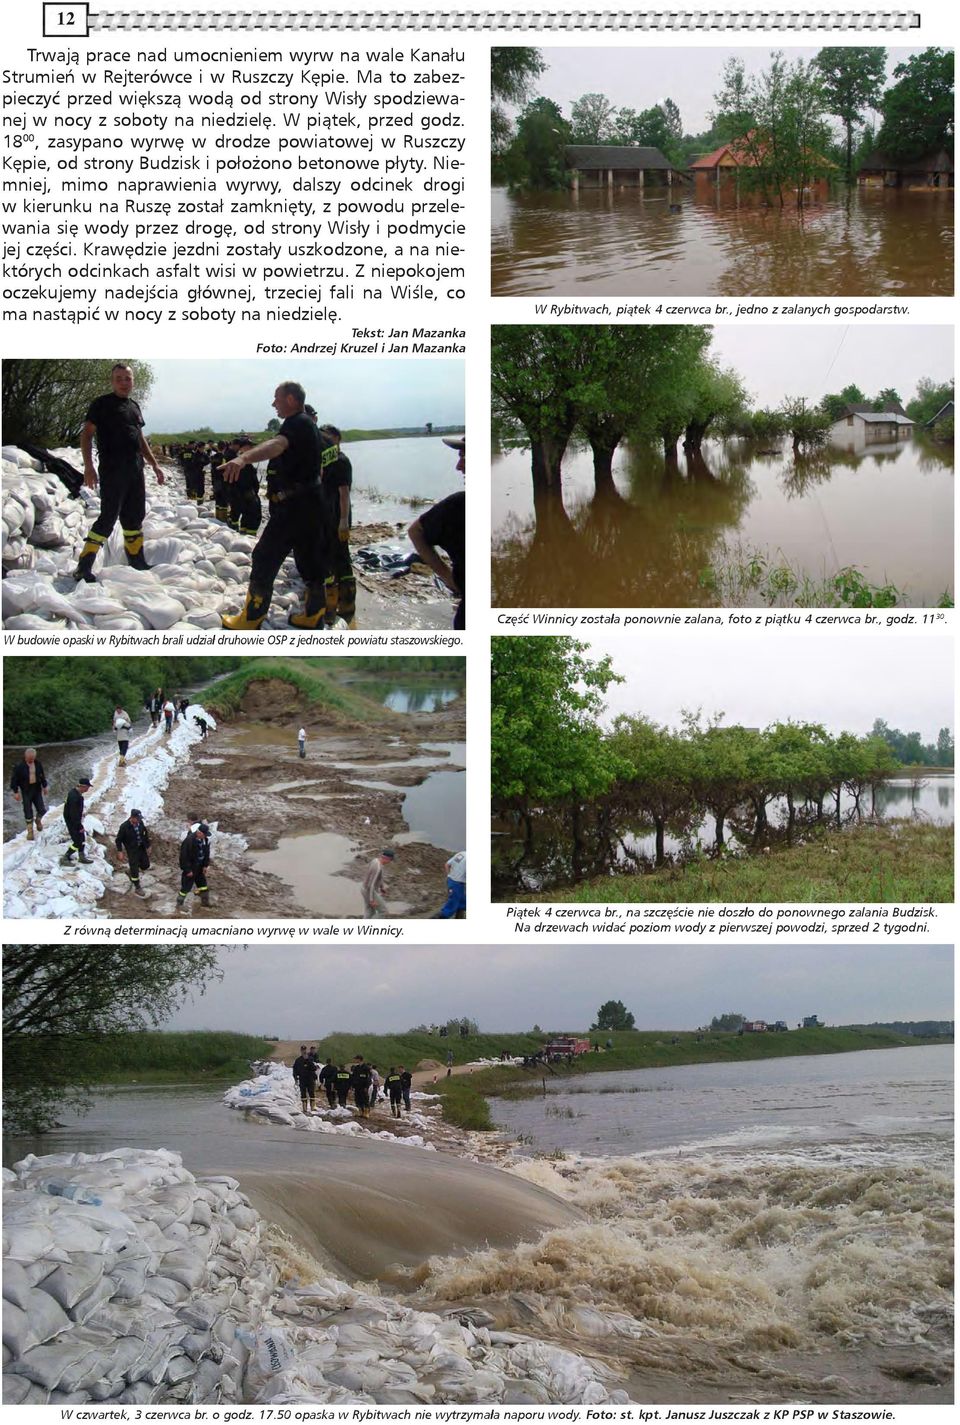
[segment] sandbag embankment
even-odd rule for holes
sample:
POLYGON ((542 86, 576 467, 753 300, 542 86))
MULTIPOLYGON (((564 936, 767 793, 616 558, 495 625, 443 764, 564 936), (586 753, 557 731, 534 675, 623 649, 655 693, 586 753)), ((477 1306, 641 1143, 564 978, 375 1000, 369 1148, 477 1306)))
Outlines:
POLYGON ((276 1268, 260 1248, 261 1222, 231 1177, 196 1178, 183 1167, 180 1155, 164 1150, 122 1149, 100 1155, 68 1154, 28 1157, 3 1174, 3 1398, 5 1403, 154 1402, 214 1403, 241 1399, 249 1349, 238 1334, 255 1332, 277 1280, 276 1268))

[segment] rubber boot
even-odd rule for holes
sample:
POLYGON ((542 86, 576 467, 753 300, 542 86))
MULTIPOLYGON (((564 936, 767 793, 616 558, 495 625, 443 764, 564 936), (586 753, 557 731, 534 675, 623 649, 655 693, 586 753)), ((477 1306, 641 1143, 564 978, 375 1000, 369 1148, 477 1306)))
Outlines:
POLYGON ((215 506, 215 517, 222 522, 229 522, 229 506, 225 505, 217 504, 215 506))
POLYGON ((73 848, 69 848, 60 859, 60 864, 65 866, 74 865, 73 860, 74 852, 73 848))
POLYGON ((258 630, 262 625, 269 610, 269 599, 251 586, 248 590, 245 604, 243 609, 239 614, 221 617, 222 628, 233 630, 258 630))
POLYGON ((83 581, 89 583, 97 582, 93 573, 93 565, 105 541, 102 537, 91 533, 87 537, 83 546, 75 569, 72 576, 76 582, 83 581))
POLYGON ((129 566, 137 570, 146 571, 151 567, 146 561, 143 551, 143 535, 142 530, 129 531, 124 529, 123 533, 124 547, 129 566))
POLYGON ((134 894, 141 898, 146 898, 146 892, 142 886, 138 883, 133 886, 134 894))
POLYGON ((177 901, 175 909, 177 913, 185 913, 186 909, 186 896, 178 893, 177 901))
POLYGON ((288 624, 295 627, 316 629, 324 626, 326 611, 326 602, 325 591, 327 586, 314 583, 306 585, 303 611, 288 615, 288 624))
POLYGON ((42 831, 43 827, 41 816, 37 816, 35 822, 36 829, 38 832, 42 831))
POLYGON ((337 610, 340 617, 349 625, 354 620, 356 613, 356 602, 357 590, 356 579, 352 575, 343 577, 339 581, 339 596, 337 610))
POLYGON ((202 905, 206 908, 210 907, 209 890, 204 890, 199 892, 199 898, 202 905))
POLYGON ((33 819, 26 823, 26 840, 31 841, 35 840, 34 824, 33 819))
POLYGON ((126 766, 126 760, 125 756, 119 756, 119 766, 123 767, 126 766))
POLYGON ((81 849, 78 860, 80 864, 87 865, 94 865, 94 859, 87 856, 85 849, 81 849))

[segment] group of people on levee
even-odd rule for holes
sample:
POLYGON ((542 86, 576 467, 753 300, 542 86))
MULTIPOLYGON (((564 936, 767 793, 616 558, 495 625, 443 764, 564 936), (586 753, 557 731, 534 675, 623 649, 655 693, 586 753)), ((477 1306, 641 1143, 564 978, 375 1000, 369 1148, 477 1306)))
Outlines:
MULTIPOLYGON (((211 829, 204 820, 191 824, 179 847, 180 886, 177 898, 177 909, 181 911, 192 893, 204 907, 210 906, 207 872, 211 857, 211 829)), ((43 819, 47 813, 45 795, 48 790, 48 780, 36 749, 29 746, 11 772, 10 789, 24 813, 27 840, 32 842, 43 829, 43 819)), ((151 868, 149 831, 139 808, 132 808, 116 833, 115 845, 119 861, 124 866, 134 893, 141 898, 147 896, 142 884, 142 873, 151 868)), ((62 866, 93 865, 95 860, 87 854, 84 822, 86 798, 93 781, 88 774, 81 774, 65 796, 62 815, 68 838, 66 849, 59 859, 62 866)), ((119 765, 125 766, 132 721, 124 708, 117 706, 112 724, 118 740, 119 765)), ((183 709, 178 716, 185 716, 187 700, 182 700, 183 709)))
POLYGON ((392 1115, 397 1118, 411 1111, 412 1074, 403 1066, 391 1066, 386 1075, 381 1076, 376 1066, 366 1062, 362 1054, 354 1055, 349 1069, 344 1062, 338 1065, 329 1057, 322 1066, 314 1046, 301 1045, 299 1054, 292 1066, 292 1074, 299 1091, 303 1112, 308 1114, 317 1112, 318 1087, 324 1092, 329 1109, 346 1108, 351 1093, 360 1118, 368 1118, 382 1096, 389 1100, 392 1115))
MULTIPOLYGON (((354 620, 356 608, 356 583, 350 553, 352 465, 340 447, 341 433, 335 425, 321 424, 300 383, 286 380, 276 387, 272 403, 280 423, 278 431, 257 444, 242 434, 227 441, 197 442, 171 448, 184 474, 187 498, 200 505, 205 497, 205 474, 209 468, 216 517, 244 533, 259 536, 253 549, 249 586, 242 611, 221 617, 225 629, 259 630, 268 615, 275 581, 284 561, 292 554, 305 587, 303 609, 288 616, 291 625, 312 630, 354 620), (264 526, 257 464, 267 462, 265 494, 268 508, 264 526)), ((93 583, 93 564, 119 518, 128 562, 134 569, 149 569, 142 549, 145 508, 144 462, 151 464, 160 485, 166 477, 143 433, 144 417, 133 395, 134 377, 130 366, 117 362, 111 373, 112 390, 91 402, 81 434, 85 485, 100 488, 100 512, 87 536, 73 577, 93 583), (99 471, 92 461, 96 441, 99 471)), ((416 553, 458 600, 453 627, 464 628, 465 496, 461 490, 438 502, 412 523, 408 532, 416 553)), ((457 471, 465 472, 465 437, 445 441, 458 452, 457 471)))

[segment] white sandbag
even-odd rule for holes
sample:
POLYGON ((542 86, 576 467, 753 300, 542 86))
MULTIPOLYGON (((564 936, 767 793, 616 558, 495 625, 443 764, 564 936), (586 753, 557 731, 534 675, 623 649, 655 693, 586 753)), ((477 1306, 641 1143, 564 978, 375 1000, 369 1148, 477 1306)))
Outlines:
POLYGON ((2 1278, 2 1296, 5 1301, 9 1301, 24 1311, 29 1311, 30 1296, 32 1288, 23 1265, 9 1257, 4 1263, 2 1278))
POLYGON ((17 614, 4 618, 3 623, 8 630, 25 629, 44 629, 49 630, 53 627, 53 623, 38 614, 17 614))
POLYGON ((147 628, 163 630, 184 619, 185 610, 182 604, 159 589, 147 591, 131 590, 123 599, 128 612, 138 616, 147 628))
POLYGON ((43 1282, 42 1289, 50 1295, 68 1312, 100 1282, 104 1272, 104 1259, 102 1255, 92 1252, 75 1252, 68 1263, 59 1265, 43 1282))
POLYGON ((142 630, 143 626, 141 620, 131 614, 125 613, 120 615, 96 615, 92 620, 94 627, 103 629, 132 631, 137 630, 142 630))
POLYGON ((31 1404, 45 1404, 48 1400, 48 1393, 25 1377, 5 1372, 3 1378, 3 1403, 8 1405, 31 1404))
POLYGON ((73 607, 69 600, 55 592, 50 586, 47 580, 36 574, 24 572, 9 575, 2 583, 3 618, 16 613, 47 613, 76 622, 87 621, 81 611, 73 607))
POLYGON ((34 524, 31 536, 31 543, 41 549, 59 548, 69 542, 69 537, 63 520, 54 512, 49 512, 38 522, 34 524))
POLYGON ((126 611, 121 601, 112 596, 97 585, 80 582, 70 598, 75 608, 88 615, 123 615, 126 611))
MULTIPOLYGON (((268 1384, 272 1377, 282 1372, 293 1362, 294 1354, 285 1331, 281 1328, 264 1327, 256 1333, 249 1345, 250 1353, 244 1378, 244 1387, 247 1397, 256 1400, 261 1390, 268 1384)), ((246 1333, 239 1333, 246 1344, 248 1338, 246 1333)))
POLYGON ((21 534, 25 539, 29 540, 34 528, 36 515, 32 501, 26 505, 20 524, 19 529, 21 534))
POLYGON ((36 1346, 43 1344, 71 1328, 72 1324, 69 1317, 51 1297, 38 1288, 34 1288, 29 1307, 26 1311, 5 1299, 3 1303, 3 1317, 2 1340, 17 1359, 36 1346))
POLYGON ((218 575, 225 583, 236 583, 241 581, 243 577, 237 564, 228 559, 222 559, 217 562, 215 567, 218 575))
POLYGON ((221 616, 217 611, 198 609, 188 610, 186 617, 186 621, 192 628, 205 630, 221 628, 221 616))
POLYGON ((181 566, 185 561, 189 561, 192 552, 183 540, 168 536, 145 542, 145 550, 149 563, 154 569, 158 565, 166 565, 181 566))

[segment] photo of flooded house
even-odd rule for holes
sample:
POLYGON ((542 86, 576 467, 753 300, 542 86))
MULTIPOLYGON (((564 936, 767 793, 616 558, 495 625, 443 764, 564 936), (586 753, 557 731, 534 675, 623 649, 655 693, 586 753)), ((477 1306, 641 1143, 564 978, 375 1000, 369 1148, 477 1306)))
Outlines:
POLYGON ((830 442, 847 450, 860 450, 866 447, 895 444, 900 441, 909 440, 913 433, 914 423, 898 403, 887 403, 880 412, 865 404, 850 404, 845 412, 830 427, 829 436, 830 442))
POLYGON ((866 157, 859 170, 858 181, 862 187, 871 188, 878 187, 907 189, 911 192, 954 188, 954 169, 953 156, 943 148, 933 152, 907 159, 896 159, 877 150, 866 157))
POLYGON ((605 188, 611 190, 629 188, 641 190, 648 188, 663 189, 685 181, 683 176, 659 149, 652 147, 601 145, 568 145, 565 150, 565 159, 570 172, 571 191, 576 194, 581 187, 590 189, 605 188))

